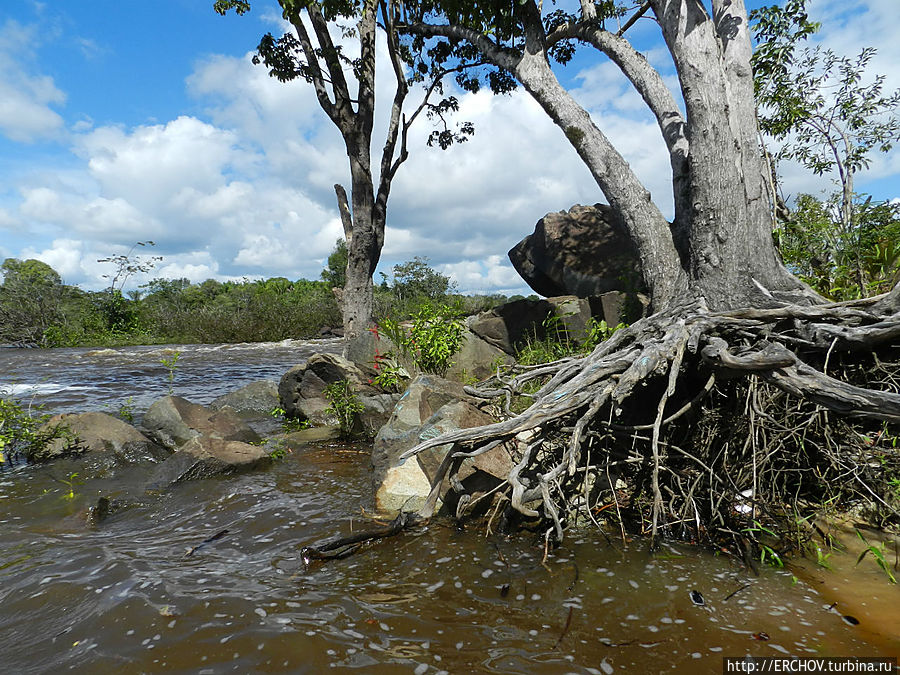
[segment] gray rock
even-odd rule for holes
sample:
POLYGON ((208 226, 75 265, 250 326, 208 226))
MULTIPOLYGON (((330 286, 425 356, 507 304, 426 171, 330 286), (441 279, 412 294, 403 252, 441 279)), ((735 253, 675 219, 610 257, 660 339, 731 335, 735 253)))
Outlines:
POLYGON ((148 485, 148 490, 161 490, 184 481, 201 479, 255 469, 271 463, 271 458, 264 448, 237 441, 232 441, 216 438, 198 436, 191 439, 157 468, 148 485))
POLYGON ((568 339, 580 343, 588 336, 589 328, 592 316, 590 300, 569 295, 558 297, 548 298, 548 302, 553 308, 554 313, 559 319, 568 339))
POLYGON ((485 379, 493 373, 497 363, 509 364, 515 360, 501 349, 489 343, 470 330, 466 330, 463 336, 463 341, 461 349, 453 358, 453 364, 446 373, 447 378, 462 380, 473 378, 480 380, 485 379))
POLYGON ((368 379, 358 367, 348 360, 340 356, 332 354, 315 354, 305 364, 294 366, 283 375, 278 386, 280 403, 287 416, 303 420, 308 420, 315 424, 324 425, 337 425, 337 419, 325 412, 331 403, 323 396, 326 385, 346 379, 357 394, 373 394, 377 391, 366 383, 368 379))
MULTIPOLYGON (((450 449, 449 445, 433 448, 401 462, 399 456, 422 441, 453 431, 493 423, 493 419, 475 406, 476 400, 466 394, 458 383, 426 374, 416 378, 395 408, 389 421, 379 432, 373 445, 373 467, 376 508, 383 511, 410 510, 421 508, 429 492, 439 466, 450 449)), ((512 465, 512 459, 501 445, 489 452, 464 461, 457 478, 465 484, 469 480, 483 480, 485 476, 506 476, 512 465)))
POLYGON ((134 427, 117 418, 103 412, 88 412, 90 413, 56 415, 47 422, 45 428, 62 426, 69 430, 66 437, 54 439, 29 460, 37 462, 48 461, 64 455, 86 452, 115 454, 117 459, 127 463, 137 463, 147 461, 161 461, 169 456, 169 452, 143 434, 134 427))
POLYGON ((167 396, 153 403, 145 414, 143 420, 143 425, 151 437, 163 446, 175 450, 197 436, 205 436, 211 438, 249 443, 257 443, 261 440, 258 434, 236 415, 236 411, 229 409, 214 411, 176 396, 167 396))
POLYGON ((379 431, 374 440, 372 454, 373 478, 376 486, 380 484, 389 468, 397 465, 397 459, 402 452, 412 446, 420 428, 438 409, 450 402, 465 400, 475 400, 464 392, 462 384, 432 375, 418 375, 411 383, 394 408, 388 421, 379 431))
POLYGON ((537 223, 533 234, 526 237, 508 252, 509 258, 520 275, 537 293, 548 297, 567 295, 586 297, 612 291, 643 292, 643 284, 638 258, 621 217, 609 205, 597 204, 593 206, 575 205, 567 211, 548 214, 537 223))
POLYGON ((545 334, 544 321, 553 310, 553 305, 546 300, 523 299, 506 303, 469 319, 468 324, 471 331, 489 344, 510 355, 515 354, 517 348, 530 338, 544 339, 545 334))
POLYGON ((229 407, 240 413, 247 412, 269 413, 273 409, 279 406, 278 382, 268 380, 261 380, 248 384, 233 392, 228 393, 213 400, 209 405, 210 409, 217 410, 229 407))
POLYGON ((359 417, 363 432, 367 437, 374 437, 383 426, 388 423, 395 406, 400 399, 401 394, 381 393, 383 394, 361 395, 359 399, 364 408, 359 417))

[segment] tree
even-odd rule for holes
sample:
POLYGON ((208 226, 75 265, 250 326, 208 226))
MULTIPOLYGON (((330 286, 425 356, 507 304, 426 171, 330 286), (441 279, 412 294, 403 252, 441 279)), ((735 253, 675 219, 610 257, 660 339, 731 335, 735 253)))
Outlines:
POLYGON ((333 288, 338 288, 343 289, 346 283, 346 275, 348 259, 348 251, 345 239, 342 238, 337 240, 334 247, 327 260, 327 265, 321 274, 321 279, 327 283, 333 288))
MULTIPOLYGON (((451 97, 433 105, 430 96, 439 90, 444 71, 431 72, 431 83, 425 87, 421 102, 408 118, 402 112, 412 81, 422 81, 429 69, 408 76, 405 71, 407 54, 398 43, 395 27, 398 18, 398 5, 384 0, 278 0, 285 18, 295 30, 276 39, 270 33, 262 37, 254 63, 264 63, 271 75, 283 82, 302 79, 314 86, 319 105, 342 135, 350 164, 350 200, 342 185, 334 185, 348 249, 348 257, 342 302, 343 321, 347 344, 365 333, 372 322, 374 273, 383 247, 388 198, 396 172, 408 156, 407 143, 408 130, 422 111, 432 117, 456 108, 456 101, 451 97), (395 79, 386 136, 378 165, 377 179, 372 166, 371 147, 375 113, 376 46, 379 17, 386 39, 388 55, 395 79), (346 56, 341 45, 334 42, 332 30, 356 37, 360 56, 352 59, 346 56), (344 67, 351 71, 356 88, 353 92, 344 67), (343 23, 352 23, 353 29, 345 29, 343 23)), ((244 0, 216 0, 214 7, 221 15, 233 8, 239 15, 248 12, 251 4, 244 0)), ((446 128, 439 135, 442 147, 471 133, 471 127, 463 127, 457 134, 446 128)))
POLYGON ((784 269, 771 242, 770 200, 764 163, 759 151, 752 75, 749 65, 751 42, 744 2, 715 0, 710 14, 701 2, 658 0, 642 4, 641 13, 652 8, 678 72, 685 116, 660 75, 622 35, 604 27, 622 12, 612 2, 583 2, 577 15, 558 10, 543 13, 537 2, 527 0, 497 13, 489 3, 425 2, 406 30, 416 35, 446 40, 448 58, 466 58, 466 52, 451 46, 463 44, 522 84, 559 127, 586 164, 609 203, 620 214, 638 252, 654 309, 661 310, 683 303, 687 296, 702 297, 711 309, 724 309, 806 295, 815 296, 784 269), (555 77, 550 60, 568 61, 577 42, 586 43, 608 56, 631 81, 657 119, 672 164, 675 217, 671 227, 627 163, 587 113, 555 77), (427 22, 437 11, 448 23, 427 22))
POLYGON ((59 274, 44 262, 32 259, 23 261, 8 257, 0 267, 3 279, 0 289, 0 341, 43 344, 45 331, 62 319, 62 302, 65 296, 65 289, 59 274))
MULTIPOLYGON (((888 95, 883 94, 884 76, 877 76, 868 84, 865 71, 876 50, 866 47, 853 60, 818 46, 800 48, 800 43, 820 27, 809 21, 805 11, 805 0, 790 0, 784 7, 774 6, 761 8, 753 13, 754 31, 760 44, 752 59, 757 97, 760 107, 760 129, 780 145, 774 157, 775 161, 794 159, 817 175, 834 174, 840 191, 828 200, 832 217, 820 224, 830 223, 820 233, 828 244, 835 264, 852 271, 853 281, 840 283, 836 297, 849 298, 847 291, 855 287, 854 297, 864 297, 869 291, 871 266, 865 262, 875 251, 863 248, 864 243, 873 244, 873 228, 891 207, 887 204, 873 207, 870 199, 855 193, 854 180, 856 174, 870 165, 872 150, 887 152, 900 137, 900 119, 895 115, 900 103, 900 89, 888 95)), ((799 219, 780 209, 789 226, 799 219)), ((833 296, 832 288, 825 287, 823 292, 833 296)))
POLYGON ((900 204, 874 203, 871 198, 854 205, 850 226, 846 229, 841 216, 843 203, 840 193, 835 193, 824 202, 811 195, 803 194, 798 195, 792 208, 784 211, 776 233, 780 251, 788 267, 820 293, 836 300, 852 300, 887 292, 900 281, 900 204))
POLYGON ((492 89, 508 89, 513 78, 541 105, 582 159, 634 241, 655 314, 617 332, 587 356, 498 375, 470 392, 485 398, 507 396, 502 421, 425 440, 402 455, 401 460, 438 446, 452 448, 432 477, 432 494, 417 516, 429 519, 448 476, 459 516, 492 497, 508 519, 523 518, 544 522, 548 539, 561 540, 566 526, 614 506, 620 527, 649 533, 655 545, 658 531, 728 547, 748 558, 759 554, 756 519, 794 521, 794 514, 817 499, 869 499, 897 520, 900 510, 881 473, 867 469, 876 458, 900 466, 896 450, 876 439, 882 426, 900 423, 900 395, 887 384, 898 370, 876 359, 861 364, 874 349, 888 350, 900 332, 900 284, 889 295, 848 306, 831 305, 783 266, 772 240, 774 192, 759 141, 748 18, 743 0, 646 0, 626 22, 624 8, 609 0, 581 0, 579 12, 570 13, 533 0, 499 3, 428 0, 405 4, 409 19, 403 27, 417 52, 446 63, 487 63, 494 68, 481 70, 492 89), (655 117, 670 159, 676 216, 670 225, 611 141, 557 79, 550 61, 566 62, 581 43, 608 55, 634 86, 655 117), (678 74, 680 101, 673 96, 661 76, 623 36, 630 26, 651 9, 678 74), (463 460, 503 446, 516 465, 494 489, 479 495, 458 481, 463 460), (508 403, 515 396, 527 396, 534 403, 516 415, 508 403), (864 421, 849 427, 848 417, 864 421))
POLYGON ((393 282, 391 286, 393 292, 400 301, 416 299, 439 300, 455 289, 455 283, 448 277, 430 267, 427 257, 415 256, 413 260, 393 266, 393 282))

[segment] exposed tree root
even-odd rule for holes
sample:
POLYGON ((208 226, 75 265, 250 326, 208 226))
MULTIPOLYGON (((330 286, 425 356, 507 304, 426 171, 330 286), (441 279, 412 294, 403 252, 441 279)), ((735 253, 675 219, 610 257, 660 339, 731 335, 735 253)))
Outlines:
MULTIPOLYGON (((504 419, 496 424, 459 431, 425 441, 404 454, 404 458, 449 442, 454 444, 432 484, 432 493, 417 517, 430 519, 443 489, 463 490, 455 475, 463 459, 504 444, 516 462, 502 486, 488 496, 505 515, 542 521, 545 533, 559 541, 568 527, 585 523, 612 524, 623 532, 649 534, 653 547, 663 535, 726 548, 747 558, 757 555, 768 531, 791 525, 797 543, 815 531, 810 515, 826 504, 846 509, 863 504, 877 524, 899 523, 900 446, 900 315, 895 306, 900 287, 884 298, 809 307, 789 305, 778 308, 711 312, 701 302, 646 318, 618 332, 584 358, 570 358, 537 367, 514 367, 468 391, 495 402, 504 419), (523 413, 513 415, 510 402, 523 395, 535 400, 523 413)), ((470 507, 486 496, 466 495, 460 503, 470 507)))

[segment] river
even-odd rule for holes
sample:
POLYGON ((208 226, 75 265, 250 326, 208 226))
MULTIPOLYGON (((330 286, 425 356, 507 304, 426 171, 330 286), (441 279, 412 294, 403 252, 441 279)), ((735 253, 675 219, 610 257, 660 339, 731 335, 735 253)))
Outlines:
MULTIPOLYGON (((131 465, 89 476, 77 459, 2 470, 0 479, 0 673, 310 673, 354 671, 364 673, 573 673, 654 672, 721 673, 725 656, 895 656, 900 654, 900 594, 874 565, 859 568, 862 579, 855 594, 812 571, 765 568, 755 577, 729 558, 673 544, 651 557, 642 541, 624 543, 615 533, 573 532, 545 561, 541 538, 528 534, 504 539, 471 525, 465 532, 441 523, 384 541, 346 559, 303 566, 301 546, 372 525, 366 514, 372 505, 367 448, 330 443, 297 450, 265 471, 178 485, 162 495, 142 492, 149 467, 131 465), (89 527, 83 513, 100 495, 125 504, 97 527, 89 527)), ((169 389, 168 370, 159 361, 180 350, 172 388, 200 404, 257 379, 274 379, 318 350, 337 351, 339 342, 289 342, 267 344, 41 350, 0 349, 0 387, 55 412, 117 410, 127 399, 138 413, 169 389)))

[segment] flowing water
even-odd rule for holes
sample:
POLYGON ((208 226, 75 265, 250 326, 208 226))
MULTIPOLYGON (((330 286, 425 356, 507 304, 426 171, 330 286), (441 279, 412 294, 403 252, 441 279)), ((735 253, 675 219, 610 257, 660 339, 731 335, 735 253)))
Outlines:
MULTIPOLYGON (((541 539, 528 534, 508 539, 440 524, 385 540, 347 559, 305 566, 299 554, 302 545, 373 526, 364 513, 372 501, 366 449, 330 444, 298 449, 266 471, 177 485, 163 494, 144 493, 149 466, 127 466, 90 474, 82 460, 62 460, 46 466, 22 466, 0 472, 0 673, 312 673, 353 670, 366 673, 569 673, 656 672, 721 673, 724 656, 895 656, 900 654, 900 593, 873 564, 861 568, 857 589, 811 572, 764 569, 755 577, 727 558, 684 547, 669 547, 652 558, 643 543, 608 539, 595 531, 575 532, 545 560, 541 539), (123 504, 106 521, 90 527, 84 513, 102 495, 123 504)), ((0 350, 0 387, 29 395, 52 411, 114 410, 129 396, 138 411, 168 390, 167 370, 158 361, 172 354, 157 346, 111 350, 0 350)), ((188 399, 203 403, 255 379, 274 379, 316 350, 337 350, 337 342, 182 347, 173 388, 188 399)))

